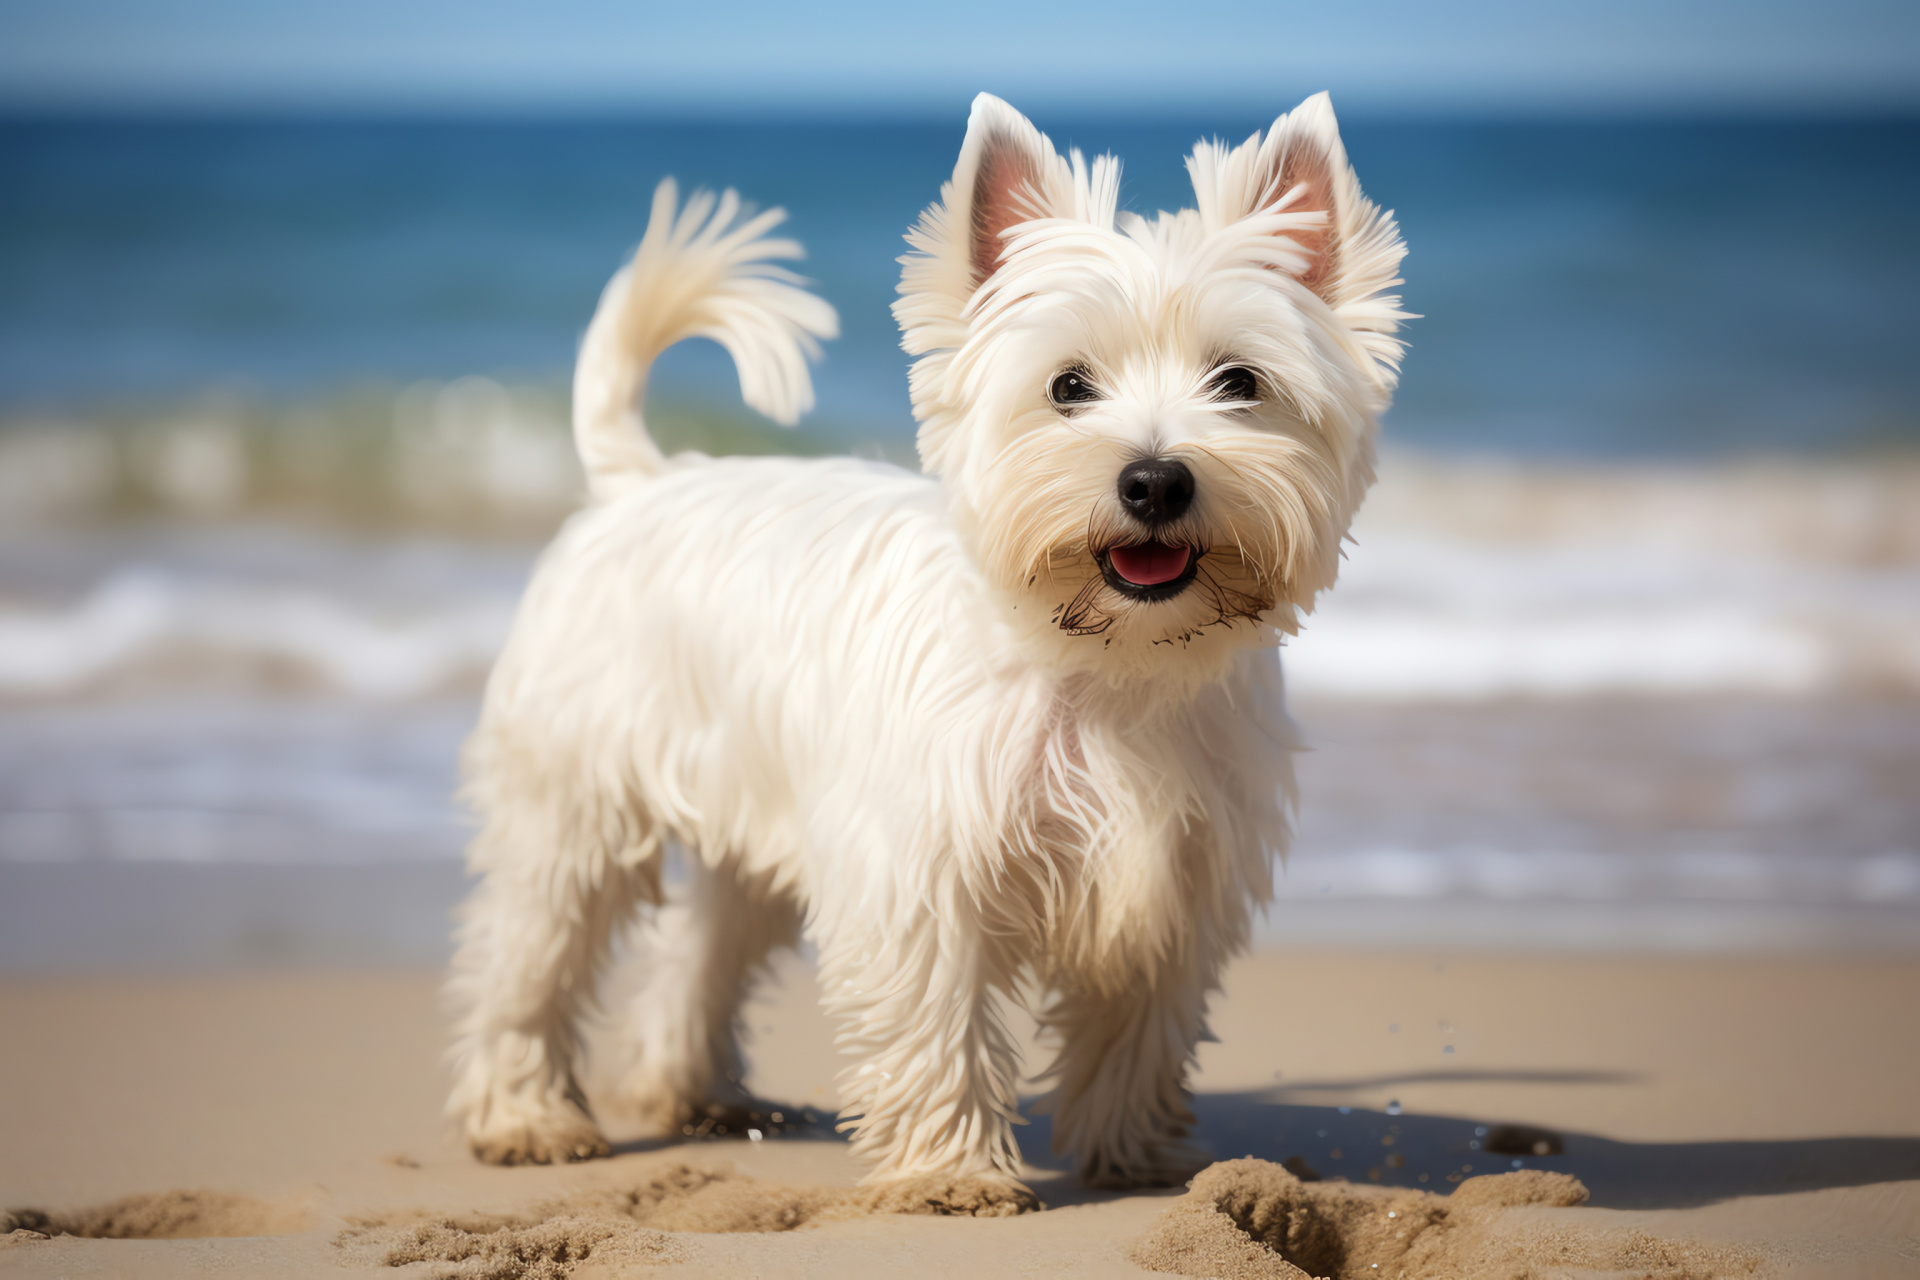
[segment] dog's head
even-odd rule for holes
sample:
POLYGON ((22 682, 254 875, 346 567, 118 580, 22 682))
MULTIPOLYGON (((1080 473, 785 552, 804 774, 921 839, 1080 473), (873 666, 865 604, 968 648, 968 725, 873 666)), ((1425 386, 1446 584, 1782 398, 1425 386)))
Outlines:
POLYGON ((1347 161, 1328 98, 1319 94, 1236 148, 1203 141, 1188 159, 1197 207, 1148 220, 1116 212, 1120 165, 1111 157, 1060 156, 1030 122, 995 97, 980 95, 952 181, 910 234, 896 314, 914 363, 912 389, 923 468, 941 477, 972 553, 1038 639, 1071 666, 1118 672, 1229 653, 1289 630, 1336 574, 1341 540, 1372 476, 1373 438, 1395 383, 1400 299, 1389 295, 1404 249, 1393 220, 1366 200, 1347 161))

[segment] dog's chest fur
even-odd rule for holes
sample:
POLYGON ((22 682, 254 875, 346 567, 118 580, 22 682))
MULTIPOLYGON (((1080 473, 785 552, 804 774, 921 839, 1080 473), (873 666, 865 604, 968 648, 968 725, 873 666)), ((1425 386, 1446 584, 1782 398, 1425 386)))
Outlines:
POLYGON ((1285 816, 1275 798, 1291 772, 1291 729, 1278 705, 1257 705, 1268 693, 1255 678, 1272 654, 1245 655, 1229 682, 1176 702, 1159 702, 1137 690, 1081 687, 1057 690, 1044 732, 1036 740, 1028 801, 1031 829, 1014 834, 1015 847, 1030 839, 1049 879, 1047 946, 1053 962, 1106 974, 1127 968, 1118 951, 1149 958, 1180 950, 1196 921, 1235 913, 1234 904, 1269 896, 1268 855, 1285 846, 1285 816))

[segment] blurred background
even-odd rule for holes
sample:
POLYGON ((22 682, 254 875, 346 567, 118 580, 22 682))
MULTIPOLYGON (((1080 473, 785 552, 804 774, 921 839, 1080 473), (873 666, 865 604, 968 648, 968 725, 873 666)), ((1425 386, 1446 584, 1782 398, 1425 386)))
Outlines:
POLYGON ((819 409, 794 433, 746 414, 724 356, 697 343, 669 353, 648 407, 663 442, 715 452, 861 452, 913 464, 903 358, 889 311, 903 232, 950 172, 974 91, 1001 93, 1062 144, 1124 158, 1123 206, 1146 212, 1189 203, 1181 159, 1199 137, 1242 138, 1317 89, 1331 88, 1362 183, 1404 226, 1411 347, 1380 473, 1341 581, 1286 655, 1296 710, 1309 735, 1300 836, 1263 937, 1270 944, 1689 950, 1920 948, 1920 169, 1920 8, 1899 3, 1455 3, 976 6, 544 4, 11 0, 0 8, 0 969, 439 964, 463 881, 456 753, 533 558, 581 490, 566 426, 569 362, 601 285, 641 233, 653 184, 667 174, 783 207, 845 329, 817 371, 819 409))

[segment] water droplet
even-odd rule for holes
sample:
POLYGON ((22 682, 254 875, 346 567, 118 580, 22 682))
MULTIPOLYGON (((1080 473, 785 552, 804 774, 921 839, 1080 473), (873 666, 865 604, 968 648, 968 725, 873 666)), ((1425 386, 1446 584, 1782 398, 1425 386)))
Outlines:
POLYGON ((757 1128, 751 1128, 747 1130, 750 1141, 759 1142, 763 1140, 763 1135, 761 1130, 757 1128))
POLYGON ((1511 1168, 1518 1169, 1522 1168, 1523 1163, 1521 1159, 1515 1158, 1511 1163, 1511 1168))
POLYGON ((1277 1081, 1283 1078, 1283 1072, 1276 1070, 1273 1074, 1273 1079, 1277 1081))
POLYGON ((1324 1129, 1318 1129, 1316 1132, 1316 1136, 1323 1139, 1328 1136, 1328 1131, 1324 1129))
POLYGON ((1400 1024, 1396 1023, 1390 1023, 1388 1029, 1389 1033, 1396 1034, 1400 1031, 1400 1024))
POLYGON ((1340 1115, 1347 1115, 1351 1114, 1352 1108, 1349 1106, 1341 1106, 1337 1109, 1340 1115))
POLYGON ((1472 1150, 1481 1150, 1481 1145, 1480 1140, 1476 1139, 1469 1142, 1469 1148, 1472 1150))
POLYGON ((1475 1127, 1474 1132, 1476 1137, 1484 1137, 1488 1132, 1487 1126, 1481 1125, 1475 1127))
POLYGON ((1389 1211, 1386 1216, 1390 1219, 1397 1218, 1397 1211, 1389 1211))
POLYGON ((1455 1047, 1449 1044, 1443 1047, 1443 1054, 1447 1055, 1451 1055, 1455 1053, 1455 1047))
POLYGON ((1387 1114, 1395 1116, 1402 1114, 1402 1104, 1397 1100, 1392 1100, 1388 1103, 1387 1110, 1387 1114))

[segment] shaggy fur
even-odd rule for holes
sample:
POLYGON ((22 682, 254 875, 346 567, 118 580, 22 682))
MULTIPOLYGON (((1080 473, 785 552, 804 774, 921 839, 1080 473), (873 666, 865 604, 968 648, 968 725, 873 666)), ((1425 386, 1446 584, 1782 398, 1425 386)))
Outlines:
POLYGON ((1017 1205, 1016 1055, 998 1011, 1002 998, 1029 998, 1057 1046, 1048 1097, 1056 1143, 1096 1185, 1177 1183, 1204 1160, 1185 1144, 1184 1078, 1222 967, 1243 945, 1287 839, 1295 739, 1283 705, 1278 643, 1335 577, 1341 540, 1370 480, 1376 422, 1394 387, 1400 242, 1392 220, 1361 197, 1323 94, 1237 147, 1203 142, 1188 160, 1197 207, 1148 220, 1116 212, 1118 162, 1061 155, 1021 115, 982 94, 951 181, 911 234, 896 313, 906 336, 924 476, 857 460, 662 458, 636 413, 651 359, 676 340, 706 335, 732 352, 748 404, 789 423, 811 402, 805 359, 836 329, 833 311, 776 264, 799 249, 764 235, 781 217, 661 184, 645 240, 605 292, 580 352, 574 413, 593 498, 545 554, 493 676, 467 759, 470 799, 482 817, 451 991, 460 1017, 452 1111, 483 1160, 571 1160, 607 1151, 575 1080, 576 1026, 613 938, 642 905, 644 962, 626 1091, 663 1124, 742 1101, 735 1011, 770 949, 807 938, 846 1054, 843 1120, 874 1181, 935 1178, 1017 1205), (1146 457, 1186 464, 1192 505, 1169 520, 1146 520, 1120 496, 1119 472, 1146 457), (1152 600, 1116 572, 1142 543, 1173 548, 1192 576, 1152 600), (689 850, 690 884, 666 899, 661 867, 668 841, 689 850), (1074 370, 1092 394, 1060 403, 1061 372, 1074 370))

